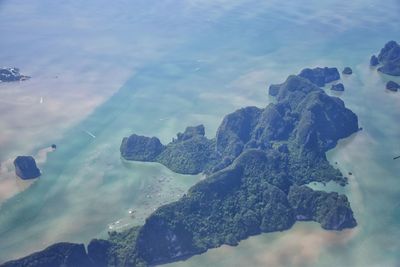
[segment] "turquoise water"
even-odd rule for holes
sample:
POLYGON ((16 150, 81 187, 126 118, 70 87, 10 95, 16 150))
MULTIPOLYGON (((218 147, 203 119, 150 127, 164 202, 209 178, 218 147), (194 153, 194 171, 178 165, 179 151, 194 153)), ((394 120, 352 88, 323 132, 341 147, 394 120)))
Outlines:
MULTIPOLYGON (((347 91, 339 95, 358 116, 364 130, 341 142, 327 157, 345 173, 352 172, 348 187, 339 189, 349 197, 359 225, 356 229, 342 232, 326 232, 314 223, 299 223, 289 231, 252 237, 240 243, 238 247, 222 247, 171 266, 318 266, 399 266, 400 213, 399 162, 393 161, 392 157, 400 154, 400 127, 398 123, 400 112, 400 95, 384 91, 384 82, 389 78, 378 74, 368 66, 369 56, 380 49, 387 40, 399 39, 400 5, 395 1, 355 1, 339 4, 335 1, 298 1, 294 2, 268 1, 200 1, 193 0, 184 3, 176 1, 117 1, 109 18, 122 22, 123 31, 130 37, 116 39, 125 45, 129 42, 138 49, 153 49, 154 55, 147 58, 140 58, 126 83, 89 115, 64 131, 61 137, 51 139, 51 134, 38 141, 34 149, 38 150, 50 141, 59 146, 41 167, 43 175, 35 184, 2 205, 0 211, 0 261, 21 256, 58 241, 88 242, 92 237, 103 237, 109 229, 120 229, 142 223, 145 217, 161 204, 175 200, 202 177, 177 175, 159 164, 130 163, 120 160, 119 147, 122 138, 132 133, 156 136, 165 144, 188 125, 205 124, 207 136, 212 137, 224 115, 240 107, 251 105, 263 107, 271 100, 266 95, 267 84, 281 82, 290 74, 299 72, 303 67, 322 66, 353 67, 354 75, 342 79, 347 91), (156 41, 166 46, 153 45, 156 41), (134 218, 128 213, 134 209, 134 218)), ((103 15, 101 7, 96 6, 96 12, 90 13, 91 1, 81 4, 66 1, 65 7, 82 9, 76 16, 88 13, 96 21, 97 16, 103 15)), ((18 29, 15 34, 7 33, 16 40, 6 42, 2 47, 23 46, 18 29)), ((42 2, 35 13, 53 17, 51 13, 42 2)), ((75 13, 66 8, 57 10, 57 16, 73 17, 75 13)), ((89 37, 101 40, 105 30, 101 27, 89 37)), ((13 59, 13 53, 0 56, 5 61, 13 59)), ((122 47, 111 43, 110 50, 122 47)), ((21 12, 17 7, 23 3, 16 2, 14 10, 21 12)), ((26 26, 21 21, 19 30, 24 30, 26 26)), ((126 49, 123 53, 140 53, 126 49)), ((110 59, 108 54, 102 56, 103 60, 110 59)), ((112 60, 124 60, 118 56, 112 60)))

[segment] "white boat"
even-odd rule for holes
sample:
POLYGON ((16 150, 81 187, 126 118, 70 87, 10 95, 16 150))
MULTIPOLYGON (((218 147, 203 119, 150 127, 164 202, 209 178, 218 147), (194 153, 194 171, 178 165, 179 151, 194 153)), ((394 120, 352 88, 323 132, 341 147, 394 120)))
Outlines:
POLYGON ((96 138, 96 136, 90 132, 86 130, 83 131, 93 138, 96 138))

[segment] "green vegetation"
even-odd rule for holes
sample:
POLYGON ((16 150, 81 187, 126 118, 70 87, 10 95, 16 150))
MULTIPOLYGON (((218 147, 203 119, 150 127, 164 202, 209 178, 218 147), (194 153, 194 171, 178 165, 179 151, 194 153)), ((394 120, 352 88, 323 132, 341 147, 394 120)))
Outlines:
POLYGON ((209 168, 212 164, 216 162, 216 154, 213 149, 215 146, 215 140, 210 140, 203 136, 194 136, 189 139, 180 141, 175 141, 167 145, 165 150, 157 157, 156 161, 166 166, 170 169, 177 173, 190 174, 196 174, 200 173, 209 168))
POLYGON ((151 138, 143 136, 139 136, 134 134, 129 137, 123 138, 120 149, 122 157, 128 160, 158 162, 166 166, 170 169, 178 173, 187 174, 197 174, 211 168, 217 161, 217 155, 214 149, 215 145, 215 140, 209 140, 204 135, 205 133, 203 124, 193 127, 187 127, 184 133, 178 133, 177 138, 167 145, 166 146, 162 145, 158 138, 154 137, 151 138))
MULTIPOLYGON (((150 216, 138 232, 136 242, 128 242, 128 247, 120 246, 113 253, 121 251, 127 258, 152 265, 176 260, 200 253, 223 244, 234 245, 249 236, 263 232, 282 231, 288 229, 298 220, 311 220, 319 222, 324 229, 337 230, 354 227, 356 223, 347 198, 336 193, 314 191, 303 185, 313 181, 327 182, 332 180, 344 184, 348 181, 338 170, 332 167, 326 159, 325 152, 335 146, 338 140, 348 136, 358 130, 357 116, 345 107, 342 100, 327 95, 315 85, 305 79, 291 75, 284 84, 274 86, 277 102, 262 109, 251 107, 244 108, 226 116, 219 127, 216 138, 211 140, 205 139, 203 126, 189 127, 162 151, 156 160, 177 172, 207 172, 209 176, 191 188, 188 193, 178 201, 161 207, 150 216)), ((136 266, 133 264, 126 264, 122 266, 136 266)))
POLYGON ((224 118, 219 128, 215 139, 210 140, 204 137, 204 126, 189 127, 168 145, 163 146, 156 137, 149 138, 135 135, 123 139, 121 146, 121 155, 128 160, 157 161, 175 171, 182 173, 198 173, 204 171, 208 177, 195 185, 180 200, 161 207, 148 217, 144 225, 121 233, 111 232, 108 240, 94 240, 89 244, 87 257, 97 267, 144 266, 164 263, 191 256, 225 244, 233 245, 250 236, 265 232, 282 231, 288 229, 298 220, 310 220, 319 222, 324 229, 333 230, 355 227, 356 222, 346 196, 312 190, 304 185, 313 181, 327 182, 332 180, 345 185, 346 180, 341 173, 330 165, 324 153, 334 147, 339 139, 347 137, 358 130, 357 116, 345 106, 340 99, 326 95, 322 89, 305 79, 297 76, 290 76, 285 83, 272 87, 277 100, 277 104, 271 104, 264 109, 249 107, 238 110, 224 118))

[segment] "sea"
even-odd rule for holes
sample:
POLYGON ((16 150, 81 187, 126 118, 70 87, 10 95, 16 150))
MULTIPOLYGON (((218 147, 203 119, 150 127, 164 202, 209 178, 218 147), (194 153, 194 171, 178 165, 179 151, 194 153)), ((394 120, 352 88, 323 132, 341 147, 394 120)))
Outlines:
POLYGON ((339 168, 350 181, 345 188, 333 183, 324 184, 310 183, 310 187, 320 190, 339 192, 348 196, 358 224, 356 228, 343 231, 326 231, 314 222, 298 222, 290 230, 254 236, 242 241, 235 247, 223 246, 185 260, 166 265, 174 267, 217 266, 295 266, 361 266, 400 266, 400 160, 392 160, 400 154, 400 93, 385 91, 385 83, 390 80, 400 82, 400 78, 383 75, 369 66, 369 59, 389 40, 400 40, 400 1, 355 0, 349 1, 322 0, 184 0, 120 0, 52 1, 0 0, 0 67, 17 67, 31 79, 22 82, 0 83, 0 263, 43 249, 53 243, 63 241, 87 244, 93 238, 106 238, 109 231, 120 231, 144 223, 146 217, 160 206, 178 199, 204 175, 180 175, 157 163, 129 162, 120 158, 119 148, 122 138, 134 133, 149 136, 157 136, 165 144, 188 126, 204 124, 207 137, 213 138, 224 115, 246 106, 264 107, 274 100, 268 96, 268 85, 284 82, 288 75, 299 73, 304 67, 351 67, 354 73, 341 79, 346 89, 340 93, 331 92, 328 85, 325 92, 340 98, 358 115, 361 131, 341 141, 327 155, 330 162, 339 168), (34 155, 42 172, 40 179, 24 182, 14 175, 13 159, 19 155, 34 155), (54 150, 50 148, 53 143, 58 147, 54 150))

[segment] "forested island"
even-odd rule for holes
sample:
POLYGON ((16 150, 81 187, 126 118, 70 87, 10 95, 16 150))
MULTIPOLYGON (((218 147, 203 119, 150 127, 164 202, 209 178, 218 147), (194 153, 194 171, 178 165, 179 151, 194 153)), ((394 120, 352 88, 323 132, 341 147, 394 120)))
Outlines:
POLYGON ((268 232, 288 230, 297 221, 314 221, 320 223, 322 228, 329 230, 340 230, 357 226, 347 196, 313 190, 305 185, 313 181, 322 182, 335 181, 345 186, 347 179, 327 161, 325 152, 335 147, 339 139, 345 138, 359 130, 357 117, 339 98, 328 96, 319 86, 337 78, 336 72, 325 68, 317 71, 317 75, 307 76, 313 72, 306 71, 306 78, 294 75, 288 77, 284 83, 271 86, 269 93, 276 97, 276 103, 270 104, 265 108, 245 107, 225 116, 214 139, 205 138, 204 125, 189 127, 169 144, 163 145, 158 138, 134 135, 124 138, 121 145, 121 156, 127 160, 156 161, 179 173, 193 174, 203 172, 208 176, 193 187, 178 201, 162 206, 146 219, 145 224, 120 233, 111 232, 108 240, 92 240, 86 250, 82 244, 59 243, 24 258, 6 263, 0 266, 147 266, 180 260, 225 244, 234 245, 250 236, 268 232), (316 84, 307 79, 322 74, 329 78, 318 78, 320 84, 316 84))

